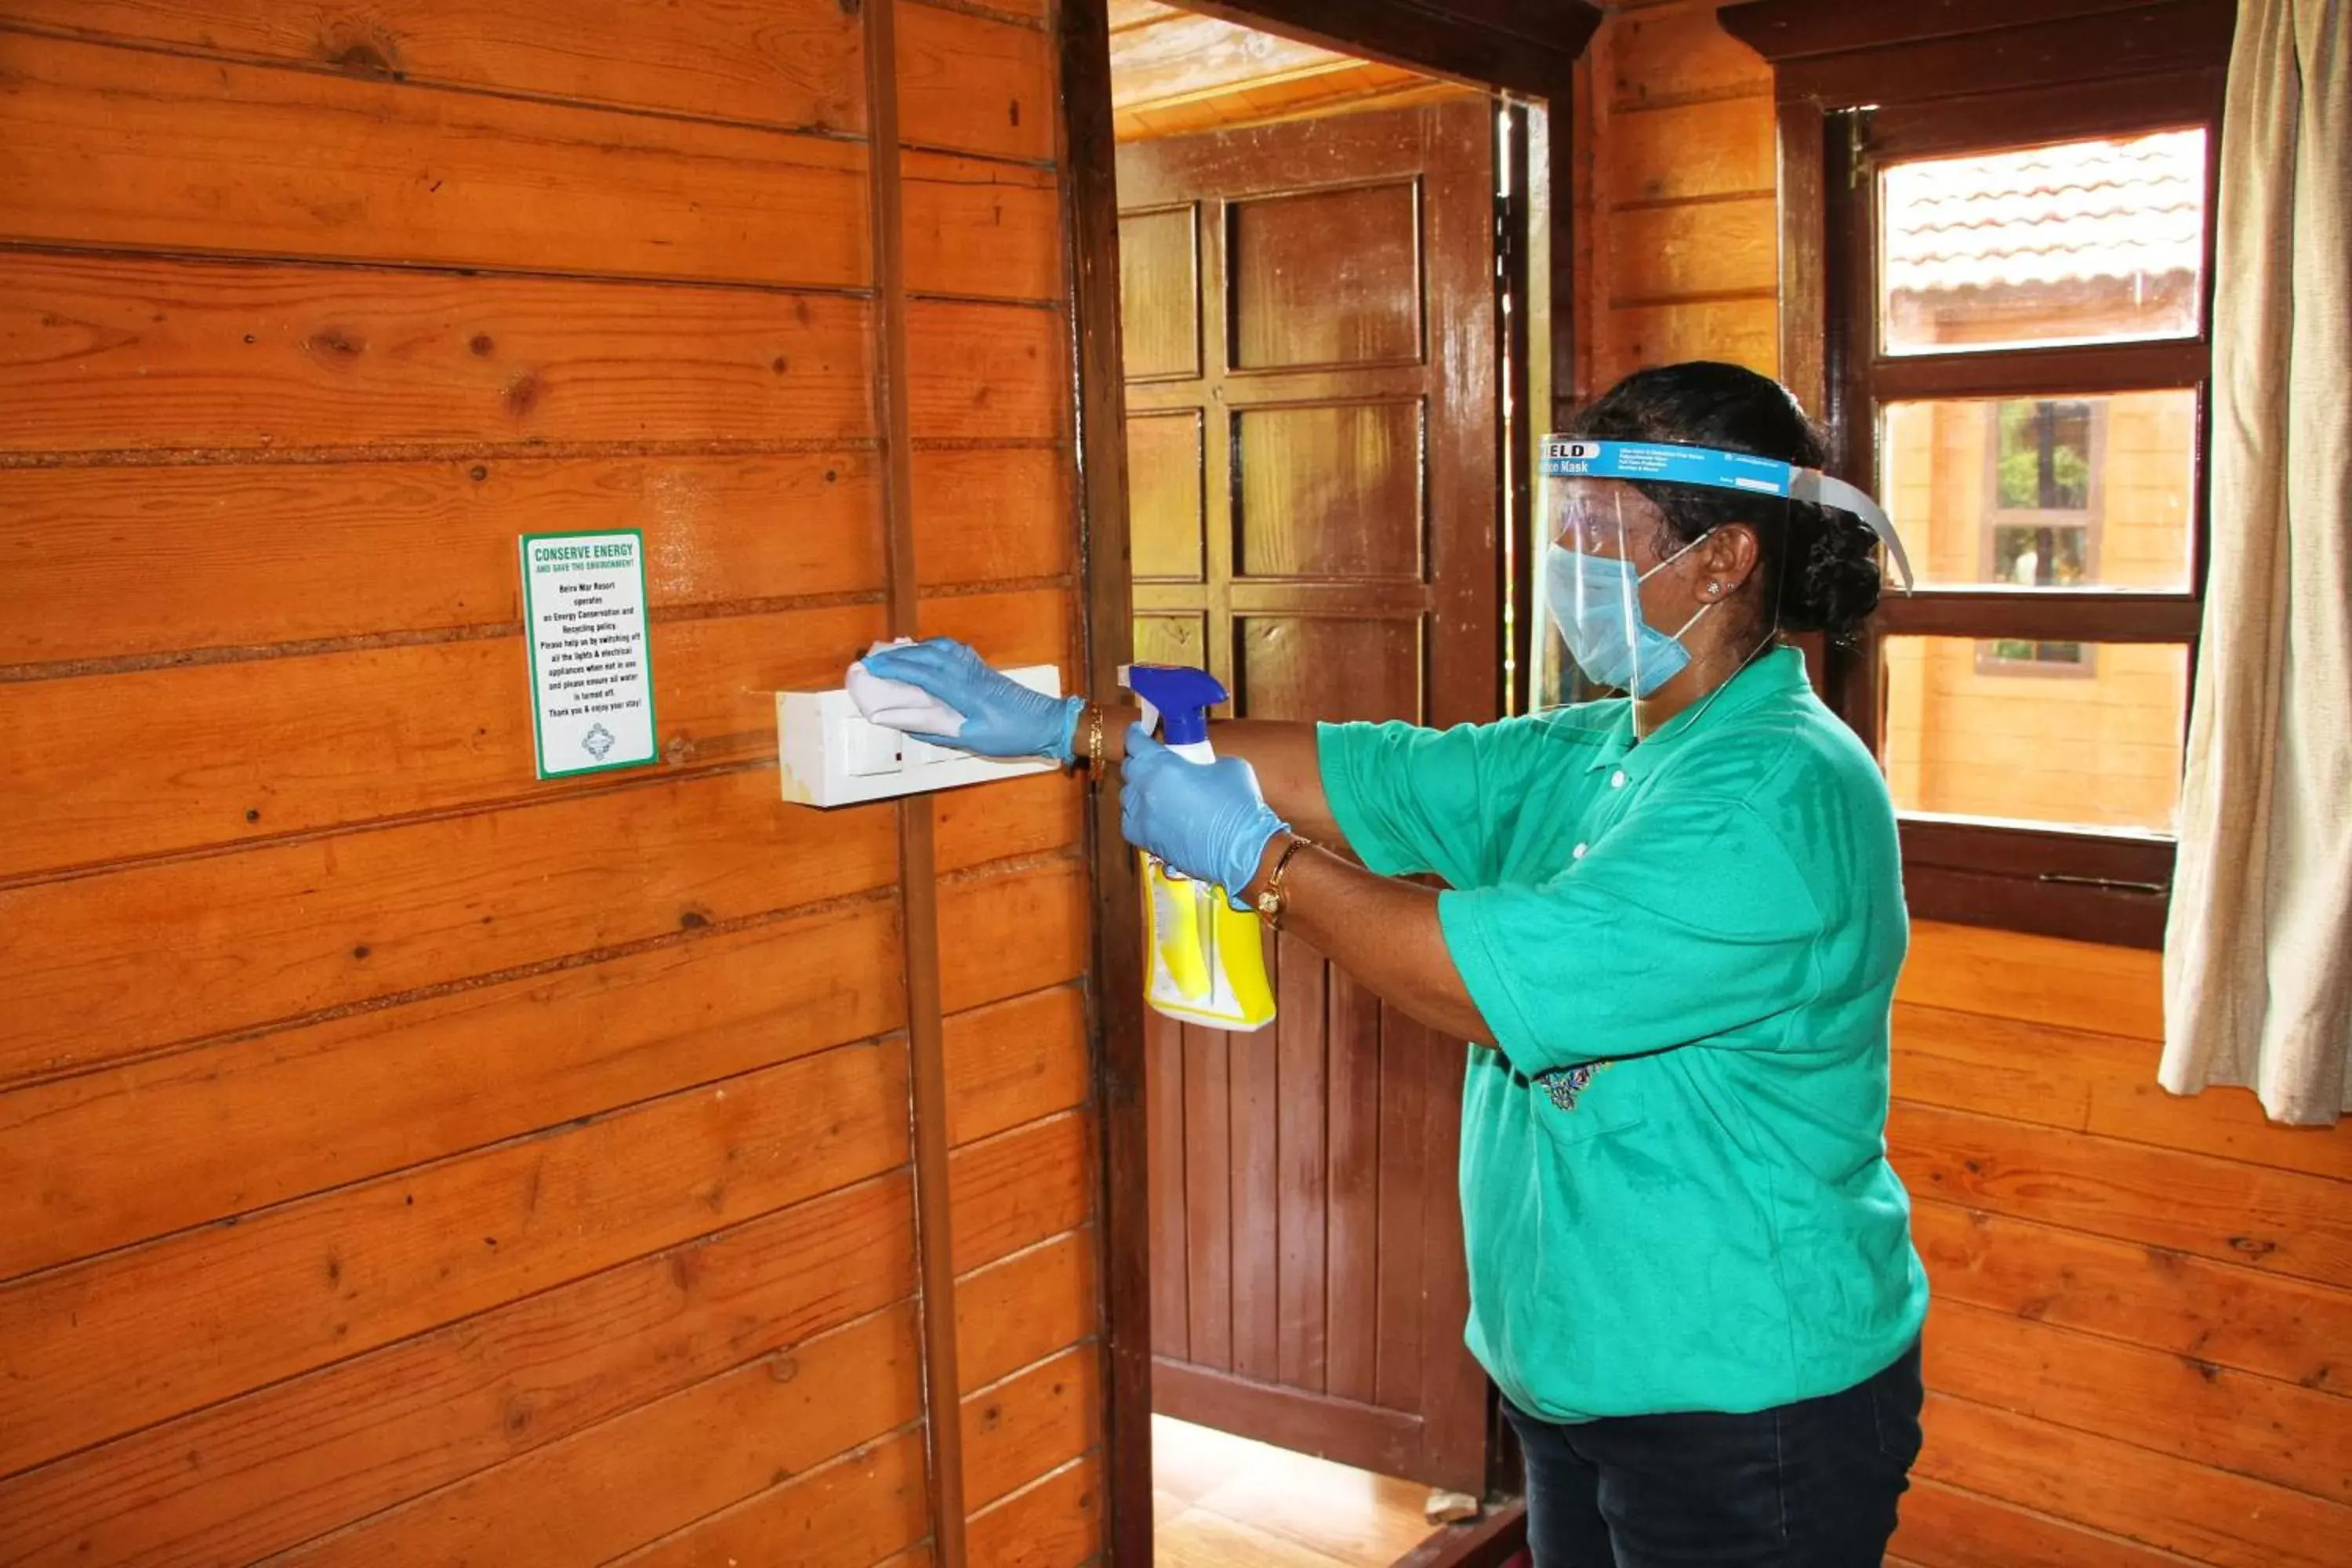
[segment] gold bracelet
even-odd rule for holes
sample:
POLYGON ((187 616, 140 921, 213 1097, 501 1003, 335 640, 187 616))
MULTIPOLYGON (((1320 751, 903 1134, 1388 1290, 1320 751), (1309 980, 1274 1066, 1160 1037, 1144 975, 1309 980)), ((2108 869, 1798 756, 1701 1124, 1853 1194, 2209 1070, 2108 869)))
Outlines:
POLYGON ((1278 931, 1281 928, 1281 918, 1285 910, 1284 879, 1292 858, 1303 847, 1314 847, 1314 841, 1293 832, 1267 879, 1266 885, 1255 902, 1255 910, 1268 925, 1278 931))

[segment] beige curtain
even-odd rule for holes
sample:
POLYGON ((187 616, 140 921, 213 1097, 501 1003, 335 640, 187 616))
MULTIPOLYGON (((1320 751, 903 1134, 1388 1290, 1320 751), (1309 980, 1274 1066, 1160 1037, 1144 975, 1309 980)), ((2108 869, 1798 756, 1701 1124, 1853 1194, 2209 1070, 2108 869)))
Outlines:
POLYGON ((2352 1100, 2352 148, 2345 0, 2241 0, 2222 129, 2214 329, 2210 566, 2181 811, 2181 843, 2165 958, 2168 1037, 2160 1081, 2177 1094, 2221 1082, 2254 1087, 2271 1117, 2284 1122, 2327 1122, 2352 1100))

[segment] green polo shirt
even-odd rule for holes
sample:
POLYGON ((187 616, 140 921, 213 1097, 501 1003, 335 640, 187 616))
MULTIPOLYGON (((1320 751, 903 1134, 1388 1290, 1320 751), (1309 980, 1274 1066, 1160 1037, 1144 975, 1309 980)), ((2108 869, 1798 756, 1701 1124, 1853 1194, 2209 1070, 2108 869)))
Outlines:
POLYGON ((1748 1412, 1852 1387, 1893 1362, 1921 1330, 1927 1282, 1909 1237, 1907 1196, 1885 1158, 1891 997, 1907 940, 1894 811, 1874 760, 1809 689, 1799 653, 1780 649, 1638 744, 1622 700, 1439 732, 1400 723, 1321 726, 1319 768, 1339 826, 1369 868, 1391 875, 1434 872, 1451 885, 1437 904, 1446 946, 1500 1048, 1468 1049, 1459 1173, 1471 1293, 1468 1345, 1517 1405, 1554 1421, 1690 1410, 1748 1412))

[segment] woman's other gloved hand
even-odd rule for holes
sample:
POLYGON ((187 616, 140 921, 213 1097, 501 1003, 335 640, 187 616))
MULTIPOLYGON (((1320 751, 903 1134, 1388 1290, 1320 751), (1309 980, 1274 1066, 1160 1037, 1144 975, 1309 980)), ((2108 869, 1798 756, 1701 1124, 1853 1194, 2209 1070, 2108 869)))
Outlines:
POLYGON ((1086 700, 1081 697, 1053 698, 1029 689, 992 668, 966 644, 942 637, 878 648, 860 661, 872 675, 916 687, 961 714, 964 722, 954 735, 913 731, 917 740, 1002 759, 1040 755, 1066 764, 1072 760, 1072 736, 1086 700))
POLYGON ((1256 876, 1268 841, 1289 827, 1265 802, 1253 769, 1245 761, 1227 757, 1199 764, 1176 754, 1137 724, 1128 730, 1121 787, 1121 826, 1124 837, 1189 878, 1223 887, 1235 908, 1247 908, 1239 892, 1256 876))

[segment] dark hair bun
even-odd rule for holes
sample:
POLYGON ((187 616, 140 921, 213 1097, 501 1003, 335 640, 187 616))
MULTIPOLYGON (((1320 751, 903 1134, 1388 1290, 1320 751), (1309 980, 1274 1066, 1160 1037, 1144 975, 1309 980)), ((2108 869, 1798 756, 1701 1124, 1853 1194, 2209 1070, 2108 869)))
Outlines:
POLYGON ((1790 632, 1824 632, 1833 640, 1848 639, 1876 608, 1882 584, 1875 535, 1865 524, 1845 513, 1811 505, 1790 504, 1779 610, 1781 628, 1790 632))

